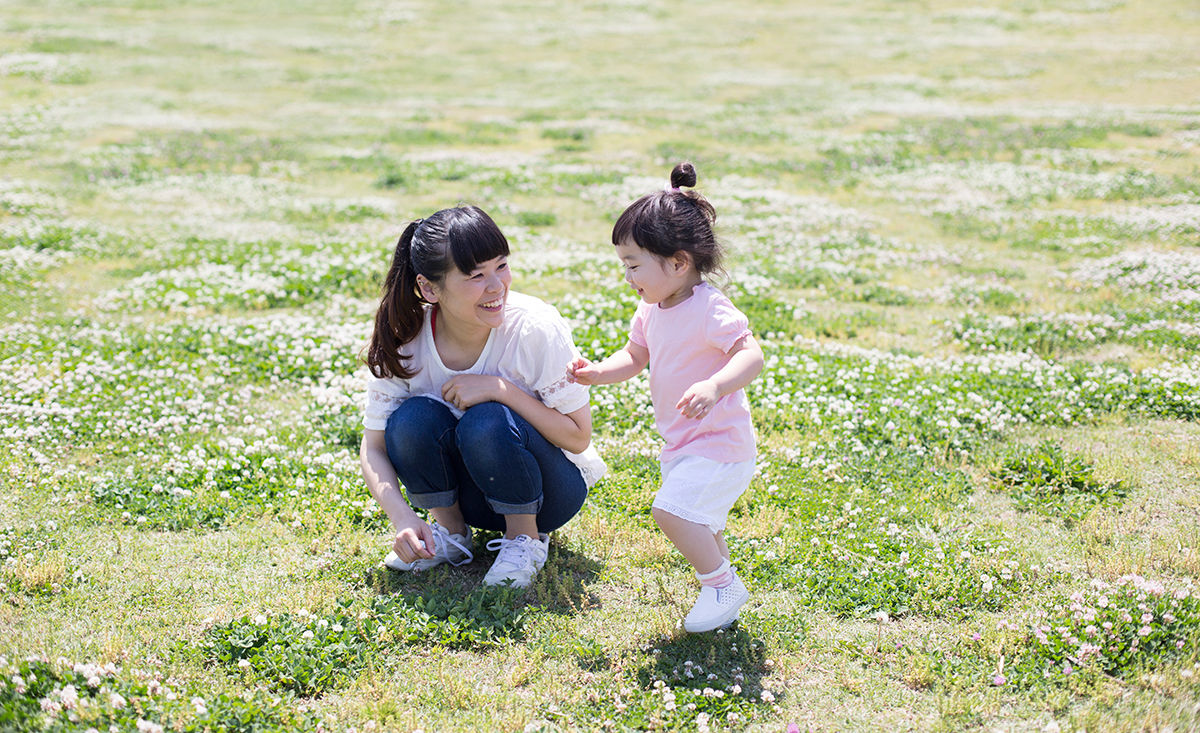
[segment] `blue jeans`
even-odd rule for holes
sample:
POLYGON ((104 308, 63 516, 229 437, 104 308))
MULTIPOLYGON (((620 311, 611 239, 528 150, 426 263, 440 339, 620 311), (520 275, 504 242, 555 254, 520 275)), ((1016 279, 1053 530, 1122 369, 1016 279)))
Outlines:
POLYGON ((413 397, 404 401, 388 418, 384 436, 388 454, 412 506, 425 509, 449 507, 457 501, 467 524, 481 529, 505 530, 505 514, 535 514, 539 532, 550 532, 562 526, 578 512, 587 496, 587 488, 579 468, 518 414, 496 402, 481 403, 468 409, 457 419, 446 405, 427 397, 413 397))

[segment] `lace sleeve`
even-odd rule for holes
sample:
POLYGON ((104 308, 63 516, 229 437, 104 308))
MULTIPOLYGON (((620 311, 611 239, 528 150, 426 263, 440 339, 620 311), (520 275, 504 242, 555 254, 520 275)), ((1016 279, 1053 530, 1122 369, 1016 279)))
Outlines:
POLYGON ((379 380, 373 379, 368 383, 367 396, 363 424, 366 429, 377 430, 382 430, 386 427, 387 419, 408 396, 406 388, 388 380, 379 380))
POLYGON ((567 389, 576 386, 564 375, 556 381, 543 387, 540 391, 541 396, 544 402, 548 404, 555 402, 557 397, 561 396, 562 392, 567 389))
POLYGON ((589 404, 588 387, 567 380, 566 368, 578 353, 574 346, 568 325, 555 310, 551 312, 523 334, 521 353, 521 370, 527 377, 527 382, 536 395, 545 405, 565 414, 579 409, 589 404))

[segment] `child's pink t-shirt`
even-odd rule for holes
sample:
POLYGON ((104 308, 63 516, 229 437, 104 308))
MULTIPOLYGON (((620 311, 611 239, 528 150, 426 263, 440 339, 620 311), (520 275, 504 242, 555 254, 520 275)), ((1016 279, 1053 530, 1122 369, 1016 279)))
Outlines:
POLYGON ((687 300, 669 308, 640 302, 631 324, 630 341, 649 350, 649 379, 656 426, 666 443, 660 457, 664 463, 684 455, 697 455, 722 463, 733 463, 756 458, 755 439, 748 400, 743 389, 719 399, 707 416, 700 419, 684 417, 676 405, 690 386, 713 375, 729 361, 728 351, 742 338, 750 335, 747 318, 718 290, 707 283, 700 283, 687 300))

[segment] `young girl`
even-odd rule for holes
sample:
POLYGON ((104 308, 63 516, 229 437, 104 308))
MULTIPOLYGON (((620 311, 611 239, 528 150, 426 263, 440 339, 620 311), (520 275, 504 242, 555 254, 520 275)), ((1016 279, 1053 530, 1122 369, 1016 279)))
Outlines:
POLYGON ((568 377, 582 385, 602 385, 628 380, 648 365, 656 426, 666 442, 661 454, 662 484, 652 506, 652 515, 665 534, 694 568, 702 588, 683 624, 688 632, 709 631, 732 623, 749 594, 733 567, 722 535, 730 508, 748 486, 755 470, 756 447, 748 401, 743 388, 762 371, 763 353, 748 328, 748 319, 719 291, 703 279, 720 268, 721 250, 712 232, 716 213, 708 201, 692 190, 697 176, 691 163, 682 163, 672 170, 670 188, 638 199, 621 214, 611 235, 627 281, 641 297, 625 348, 596 364, 579 357, 568 368, 568 377))
POLYGON ((590 443, 591 419, 587 388, 570 383, 563 371, 578 354, 566 322, 553 307, 533 297, 510 291, 507 239, 488 215, 472 205, 442 210, 408 225, 397 244, 365 358, 370 369, 361 456, 364 481, 395 527, 394 542, 384 565, 399 571, 419 571, 442 563, 463 564, 473 559, 471 527, 504 531, 504 536, 487 544, 499 552, 483 583, 528 586, 547 559, 548 533, 566 523, 581 507, 589 489, 606 467, 590 443), (426 509, 435 521, 427 524, 411 507, 426 509))

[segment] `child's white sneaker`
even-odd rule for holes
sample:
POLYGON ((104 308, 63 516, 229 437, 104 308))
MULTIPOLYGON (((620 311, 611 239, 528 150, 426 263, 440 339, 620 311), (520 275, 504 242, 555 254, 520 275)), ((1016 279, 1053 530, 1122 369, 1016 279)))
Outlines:
POLYGON ((412 562, 402 561, 393 550, 384 558, 384 565, 393 570, 404 572, 419 572, 447 562, 456 566, 468 563, 473 560, 472 545, 472 529, 468 526, 465 534, 451 534, 434 520, 431 524, 434 540, 433 558, 419 558, 412 562))
POLYGON ((483 580, 484 585, 494 586, 508 583, 517 588, 523 588, 529 586, 546 561, 548 553, 549 539, 547 534, 540 534, 538 540, 523 534, 513 539, 500 538, 488 542, 486 546, 488 550, 499 550, 496 559, 483 580))
POLYGON ((744 583, 735 573, 729 586, 721 588, 702 585, 699 596, 684 621, 684 630, 694 633, 710 631, 727 626, 736 620, 741 607, 747 602, 749 595, 744 583))

